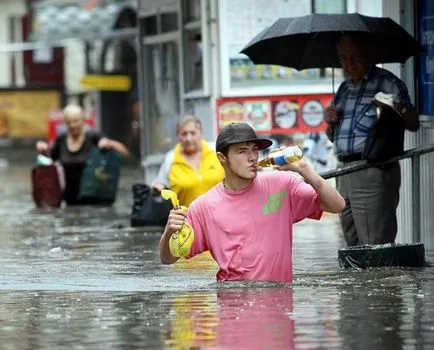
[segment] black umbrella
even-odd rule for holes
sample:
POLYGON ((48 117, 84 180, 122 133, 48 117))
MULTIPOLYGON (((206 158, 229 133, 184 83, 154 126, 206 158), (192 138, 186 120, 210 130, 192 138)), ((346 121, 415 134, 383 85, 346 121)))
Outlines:
POLYGON ((310 68, 340 67, 339 59, 337 53, 337 42, 342 33, 362 33, 367 36, 368 42, 372 48, 374 63, 384 63, 399 62, 403 63, 410 57, 421 51, 421 47, 415 39, 403 28, 390 18, 371 17, 354 13, 350 14, 313 14, 301 17, 287 18, 280 18, 276 22, 256 36, 241 52, 245 54, 256 64, 269 64, 290 67, 300 70, 310 68))

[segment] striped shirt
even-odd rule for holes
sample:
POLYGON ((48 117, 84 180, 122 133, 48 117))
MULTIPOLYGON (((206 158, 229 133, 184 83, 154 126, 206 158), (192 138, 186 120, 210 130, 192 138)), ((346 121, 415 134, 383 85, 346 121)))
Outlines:
POLYGON ((372 136, 372 129, 374 126, 376 118, 376 109, 372 102, 374 95, 378 92, 397 95, 399 99, 411 106, 412 106, 407 88, 403 81, 387 70, 374 66, 370 70, 358 84, 353 84, 350 78, 344 81, 340 86, 334 99, 334 107, 340 108, 340 118, 334 130, 334 150, 337 155, 346 155, 350 154, 363 153, 368 138, 372 136))

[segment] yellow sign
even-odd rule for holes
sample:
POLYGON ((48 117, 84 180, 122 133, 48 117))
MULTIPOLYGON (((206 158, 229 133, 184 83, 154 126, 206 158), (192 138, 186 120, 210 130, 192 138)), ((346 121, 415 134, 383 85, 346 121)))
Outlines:
POLYGON ((61 103, 61 96, 60 92, 51 90, 42 90, 38 91, 20 90, 15 91, 11 90, 0 91, 0 136, 14 138, 43 138, 47 137, 48 129, 48 117, 51 112, 60 109, 61 103))
POLYGON ((84 88, 100 90, 111 91, 127 91, 131 89, 131 79, 129 76, 119 75, 85 75, 81 80, 81 84, 84 88))

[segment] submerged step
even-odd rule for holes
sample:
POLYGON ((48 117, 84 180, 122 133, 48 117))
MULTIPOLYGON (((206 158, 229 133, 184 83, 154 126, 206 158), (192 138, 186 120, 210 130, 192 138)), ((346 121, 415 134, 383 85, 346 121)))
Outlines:
POLYGON ((339 266, 342 268, 361 268, 389 266, 402 267, 425 267, 425 251, 423 243, 404 244, 396 243, 387 243, 389 244, 369 245, 363 245, 339 249, 338 254, 339 266))

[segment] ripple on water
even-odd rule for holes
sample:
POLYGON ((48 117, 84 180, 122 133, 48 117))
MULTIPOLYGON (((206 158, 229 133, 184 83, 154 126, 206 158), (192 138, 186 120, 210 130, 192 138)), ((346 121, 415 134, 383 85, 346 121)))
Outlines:
MULTIPOLYGON (((81 349, 101 348, 108 349, 157 349, 216 348, 259 349, 389 349, 434 348, 434 275, 432 266, 422 269, 389 268, 358 270, 342 270, 338 268, 337 251, 343 244, 335 216, 328 216, 322 222, 307 221, 297 224, 294 231, 294 265, 295 281, 291 284, 256 282, 215 283, 217 267, 208 254, 170 266, 160 265, 158 254, 158 242, 162 229, 129 228, 131 184, 142 176, 141 170, 124 170, 118 203, 111 208, 69 208, 52 211, 35 210, 30 200, 28 167, 0 173, 0 180, 5 184, 0 201, 0 304, 0 339, 6 349, 25 348, 39 349, 56 348, 81 349)), ((427 259, 433 260, 434 252, 427 252, 427 259)))

